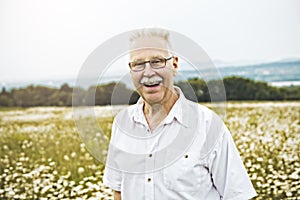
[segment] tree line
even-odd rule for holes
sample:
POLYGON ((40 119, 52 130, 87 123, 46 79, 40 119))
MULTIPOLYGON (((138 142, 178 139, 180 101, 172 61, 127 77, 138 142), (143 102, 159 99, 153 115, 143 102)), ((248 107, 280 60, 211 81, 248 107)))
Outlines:
MULTIPOLYGON (((122 104, 134 104, 140 96, 133 90, 128 88, 125 84, 121 83, 111 82, 111 83, 88 87, 88 89, 76 88, 71 88, 68 84, 64 84, 59 88, 54 88, 43 86, 35 86, 31 85, 23 88, 15 88, 9 91, 3 88, 0 94, 0 107, 21 107, 44 106, 68 106, 99 105, 122 104)), ((248 100, 300 100, 300 86, 280 87, 274 87, 269 85, 265 82, 260 82, 240 77, 227 77, 222 80, 214 80, 206 82, 204 80, 197 78, 193 78, 186 81, 179 81, 174 84, 180 87, 188 99, 198 102, 210 102, 212 92, 216 92, 224 85, 226 93, 226 99, 235 101, 248 100)))

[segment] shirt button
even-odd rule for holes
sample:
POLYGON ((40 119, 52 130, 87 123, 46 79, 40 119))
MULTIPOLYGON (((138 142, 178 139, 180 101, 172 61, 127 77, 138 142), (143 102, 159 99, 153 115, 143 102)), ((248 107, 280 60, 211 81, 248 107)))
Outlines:
POLYGON ((152 157, 152 154, 149 154, 149 157, 152 157))
POLYGON ((147 181, 150 182, 151 182, 151 178, 148 178, 147 181))
POLYGON ((188 155, 183 156, 186 158, 188 158, 188 155))

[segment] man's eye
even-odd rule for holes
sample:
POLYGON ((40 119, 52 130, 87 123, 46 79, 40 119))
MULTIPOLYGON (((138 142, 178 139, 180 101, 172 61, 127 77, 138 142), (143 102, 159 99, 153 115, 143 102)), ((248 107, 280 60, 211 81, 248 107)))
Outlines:
POLYGON ((134 62, 132 65, 135 67, 143 66, 145 63, 146 62, 134 62))
POLYGON ((151 63, 155 64, 159 64, 164 62, 164 60, 162 59, 155 59, 151 60, 151 63))

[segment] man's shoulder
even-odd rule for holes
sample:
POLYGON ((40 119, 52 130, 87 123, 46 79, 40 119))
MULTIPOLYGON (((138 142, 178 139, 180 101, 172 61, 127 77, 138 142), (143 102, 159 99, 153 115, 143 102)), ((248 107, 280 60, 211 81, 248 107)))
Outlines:
POLYGON ((188 105, 187 106, 183 108, 188 109, 189 109, 191 113, 192 115, 192 113, 196 114, 197 112, 197 115, 202 117, 206 120, 210 120, 213 116, 214 115, 216 114, 213 110, 206 106, 199 103, 188 100, 187 100, 184 102, 188 105))
POLYGON ((119 110, 115 116, 115 119, 124 119, 122 120, 126 119, 127 120, 133 116, 134 112, 136 112, 137 108, 138 105, 136 104, 132 104, 134 105, 130 105, 119 110))

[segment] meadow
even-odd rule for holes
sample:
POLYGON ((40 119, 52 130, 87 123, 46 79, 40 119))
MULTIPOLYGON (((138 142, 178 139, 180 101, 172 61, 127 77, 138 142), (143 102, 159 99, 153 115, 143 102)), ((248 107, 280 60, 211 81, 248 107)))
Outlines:
MULTIPOLYGON (((111 190, 103 185, 102 180, 104 165, 92 156, 80 138, 72 114, 72 107, 35 107, 31 108, 0 108, 0 199, 113 199, 111 190)), ((300 101, 292 102, 228 102, 225 122, 231 131, 238 149, 258 195, 255 199, 300 199, 300 118, 300 101)), ((109 137, 113 118, 108 111, 108 107, 97 107, 95 110, 97 119, 105 134, 109 137)))

